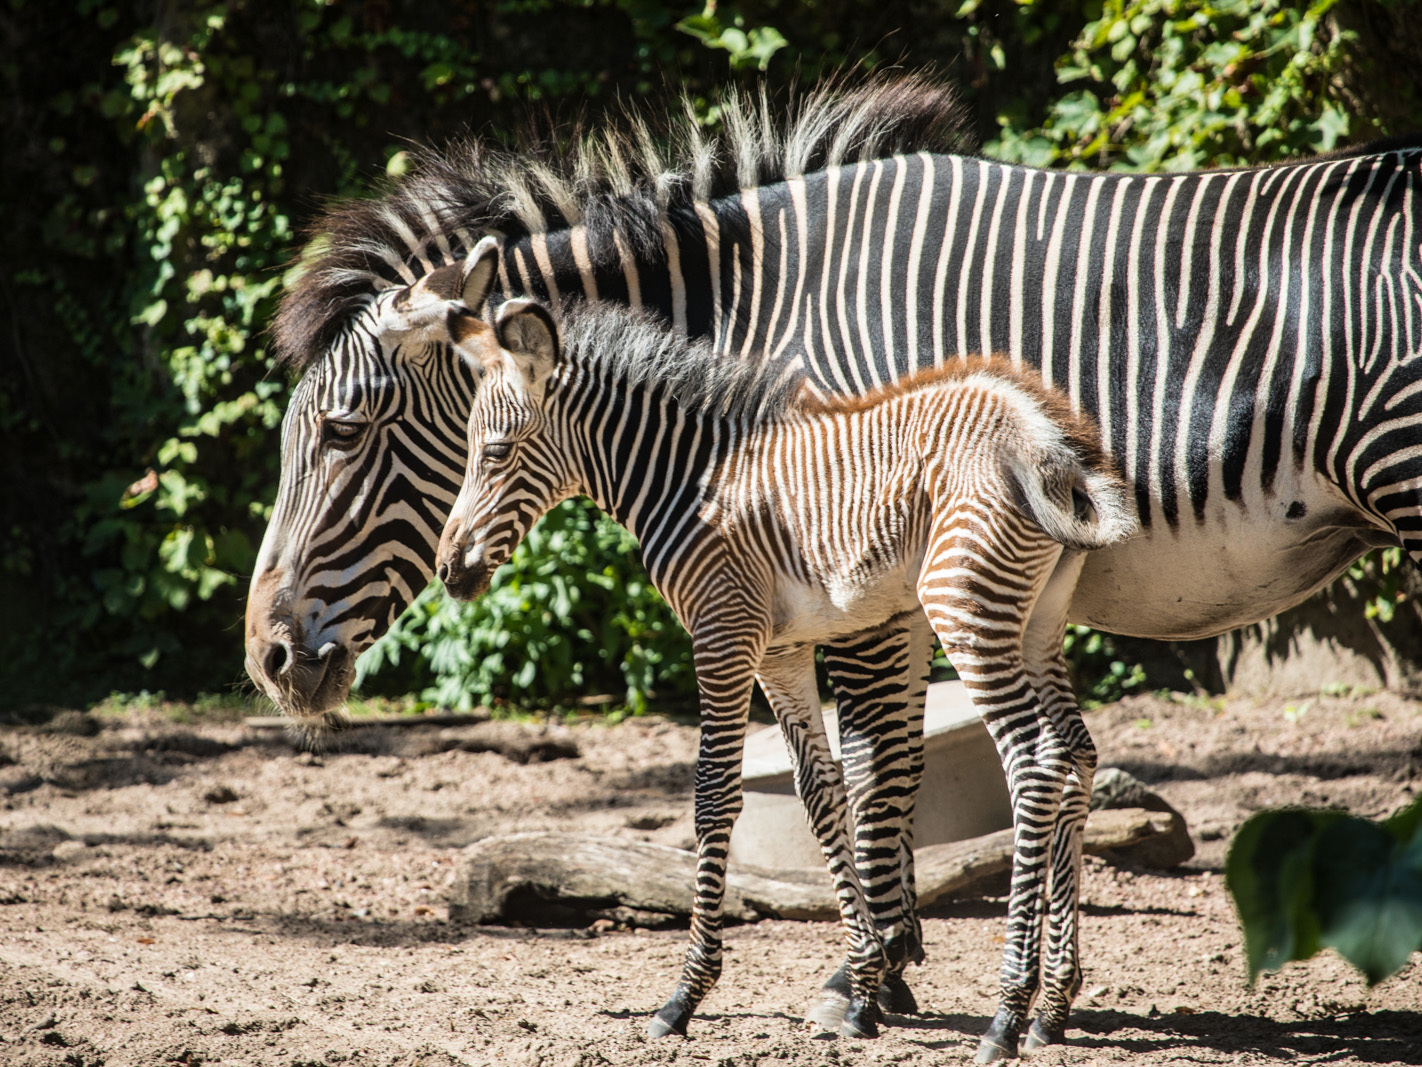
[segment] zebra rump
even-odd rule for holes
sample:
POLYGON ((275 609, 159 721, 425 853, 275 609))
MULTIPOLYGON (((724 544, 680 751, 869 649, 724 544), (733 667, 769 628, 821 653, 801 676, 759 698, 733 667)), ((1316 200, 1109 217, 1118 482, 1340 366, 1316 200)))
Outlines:
MULTIPOLYGON (((1140 528, 1135 507, 1111 457, 1104 452, 1095 423, 1072 412, 1068 403, 1058 392, 1040 389, 1034 382, 1012 372, 1010 380, 1027 394, 1017 413, 1024 432, 1016 441, 1017 447, 999 456, 1003 477, 1013 489, 1012 504, 1050 538, 1069 549, 1084 550, 1098 549, 1125 539, 1140 528)), ((999 376, 1006 361, 992 361, 999 376)))

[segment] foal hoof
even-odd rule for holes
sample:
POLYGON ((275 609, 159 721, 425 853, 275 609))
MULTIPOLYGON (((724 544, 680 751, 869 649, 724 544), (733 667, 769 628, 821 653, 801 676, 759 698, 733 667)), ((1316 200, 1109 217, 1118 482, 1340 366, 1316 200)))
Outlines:
POLYGON ((1017 1058, 1019 1054, 1019 1040, 1023 1019, 1001 1008, 982 1039, 976 1057, 976 1063, 984 1064, 1017 1058))
POLYGON ((1065 1025, 1059 1027, 1047 1025, 1038 1019, 1033 1021, 1022 1041, 1022 1052, 1030 1052, 1051 1045, 1063 1044, 1065 1040, 1065 1025))
POLYGON ((980 1065, 1018 1058, 1017 1041, 1011 1041, 1001 1042, 984 1036, 981 1042, 974 1061, 980 1065))
POLYGON ((879 1012, 877 1002, 855 999, 850 1001, 839 1028, 840 1036, 862 1039, 873 1039, 879 1037, 878 1020, 879 1012))
POLYGON ((886 977, 878 992, 877 1001, 880 1009, 886 1013, 902 1015, 915 1015, 919 1013, 919 1008, 915 997, 901 974, 891 974, 886 977))
POLYGON ((830 988, 826 988, 821 991, 820 998, 806 1015, 805 1021, 806 1027, 820 1036, 830 1036, 840 1033, 851 1003, 849 998, 830 988))
POLYGON ((664 1020, 660 1014, 653 1016, 647 1025, 647 1034, 649 1038, 656 1039, 671 1036, 686 1036, 685 1023, 678 1024, 664 1020))
POLYGON ((685 1036, 688 1022, 695 1007, 679 992, 652 1017, 648 1024, 647 1033, 650 1038, 656 1039, 674 1035, 685 1036))

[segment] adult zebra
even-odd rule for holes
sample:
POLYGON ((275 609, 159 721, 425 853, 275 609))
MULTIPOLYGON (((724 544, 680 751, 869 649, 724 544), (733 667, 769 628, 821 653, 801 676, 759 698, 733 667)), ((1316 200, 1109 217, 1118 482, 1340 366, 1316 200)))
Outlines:
MULTIPOLYGON (((255 570, 247 616, 248 673, 284 708, 310 722, 343 699, 353 660, 429 580, 438 533, 461 477, 471 377, 381 322, 417 279, 462 256, 489 229, 505 235, 499 290, 559 300, 568 293, 645 305, 731 354, 799 352, 821 389, 860 392, 961 352, 994 352, 1034 364, 1096 420, 1134 490, 1143 534, 1090 556, 1076 588, 1070 617, 1110 631, 1165 639, 1202 637, 1265 618, 1305 598, 1371 546, 1400 543, 1422 564, 1422 172, 1422 142, 1379 145, 1329 158, 1253 170, 1160 176, 1048 173, 956 155, 950 94, 911 76, 809 97, 783 127, 763 102, 726 106, 724 141, 704 143, 691 120, 673 126, 676 161, 663 161, 644 125, 588 142, 569 159, 529 159, 482 150, 426 157, 417 172, 382 197, 337 208, 318 222, 309 267, 285 297, 275 327, 281 357, 303 372, 283 428, 283 482, 255 570)), ((916 625, 879 631, 826 652, 842 707, 852 804, 899 813, 863 851, 865 887, 886 926, 905 923, 894 887, 910 877, 898 830, 910 818, 927 629, 916 625)), ((1078 980, 1074 952, 1054 950, 1066 933, 1051 931, 1038 1013, 1044 1039, 1058 1039, 1078 980)))

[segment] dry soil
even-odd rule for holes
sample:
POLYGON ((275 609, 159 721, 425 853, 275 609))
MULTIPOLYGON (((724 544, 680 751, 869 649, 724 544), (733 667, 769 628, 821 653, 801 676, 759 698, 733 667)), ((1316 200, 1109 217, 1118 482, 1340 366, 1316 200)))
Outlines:
MULTIPOLYGON (((645 1040, 644 1023, 674 987, 686 934, 683 930, 470 927, 450 924, 443 894, 464 846, 489 834, 560 828, 688 845, 695 727, 647 718, 612 726, 496 723, 350 730, 344 750, 312 756, 283 732, 236 723, 180 725, 155 712, 102 723, 70 713, 46 728, 11 728, 0 738, 0 1063, 14 1065, 485 1065, 797 1065, 969 1063, 994 1007, 1005 903, 995 896, 955 902, 926 919, 928 961, 909 975, 924 1013, 895 1019, 878 1041, 811 1040, 800 1019, 842 954, 835 925, 769 921, 730 929, 725 974, 692 1024, 690 1039, 645 1040)), ((1336 805, 1375 818, 1406 804, 1422 780, 1422 704, 1381 692, 1262 704, 1140 696, 1089 714, 1104 763, 1125 767, 1185 813, 1200 850, 1187 867, 1165 874, 1087 860, 1082 908, 1086 983, 1064 1045, 1032 1057, 1043 1064, 1422 1063, 1422 961, 1371 990, 1341 959, 1327 954, 1246 985, 1237 923, 1220 875, 1230 833, 1255 809, 1285 804, 1336 805)))

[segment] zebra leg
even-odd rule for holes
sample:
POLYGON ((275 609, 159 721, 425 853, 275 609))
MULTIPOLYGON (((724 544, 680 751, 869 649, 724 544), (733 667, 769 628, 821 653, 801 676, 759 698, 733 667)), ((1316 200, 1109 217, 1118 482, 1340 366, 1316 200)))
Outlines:
MULTIPOLYGON (((897 1014, 917 1013, 917 1001, 902 975, 909 962, 923 961, 921 926, 917 915, 913 865, 913 826, 915 802, 923 771, 923 703, 927 684, 931 630, 920 612, 858 639, 824 649, 824 661, 836 695, 845 779, 856 836, 856 864, 879 933, 884 940, 889 969, 878 995, 881 1010, 897 1014)), ((828 982, 814 1015, 827 1020, 848 1001, 848 972, 843 966, 828 982)))
POLYGON ((1025 1051, 1064 1042, 1066 1023, 1072 1004, 1082 985, 1079 939, 1079 907, 1083 832, 1088 812, 1096 752, 1082 724, 1081 739, 1066 738, 1075 767, 1067 776, 1058 823, 1053 836, 1043 955, 1042 984, 1036 1007, 1036 1015, 1022 1043, 1025 1051))
POLYGON ((811 646, 804 646, 765 657, 758 676, 782 730, 791 755, 796 789, 805 807, 807 819, 825 857, 834 885, 850 953, 844 968, 848 978, 848 1000, 829 1027, 812 1013, 806 1020, 849 1037, 877 1037, 879 1013, 877 997, 885 968, 885 953, 861 885, 845 817, 849 809, 842 777, 832 758, 821 711, 811 646))
POLYGON ((670 999, 649 1022, 648 1035, 654 1038, 677 1034, 684 1035, 691 1015, 719 978, 722 967, 721 924, 730 833, 742 805, 741 774, 749 701, 761 648, 750 649, 727 638, 725 633, 702 634, 693 628, 693 653, 697 672, 701 715, 701 732, 695 779, 694 819, 697 842, 697 866, 692 905, 690 941, 679 984, 670 999))
POLYGON ((1052 845, 1041 986, 1036 1006, 1036 1016, 1022 1043, 1025 1051, 1063 1042, 1070 1007, 1082 984, 1079 942, 1079 909, 1082 842, 1097 761, 1096 750, 1074 695, 1062 649, 1069 603, 1084 561, 1084 552, 1064 552, 1034 608, 1024 638, 1024 657, 1044 711, 1065 743, 1071 759, 1052 845))
POLYGON ((919 595, 930 621, 994 740, 1005 772, 1013 809, 1014 850, 999 1008, 981 1042, 976 1061, 986 1063, 1017 1057, 1029 1009, 1039 986, 1044 905, 1056 821, 1071 763, 1068 747, 1043 709, 1026 670, 1022 644, 1028 618, 1060 555, 1060 548, 1025 529, 978 529, 964 547, 954 535, 950 516, 940 516, 933 541, 938 550, 929 552, 919 579, 919 595))

